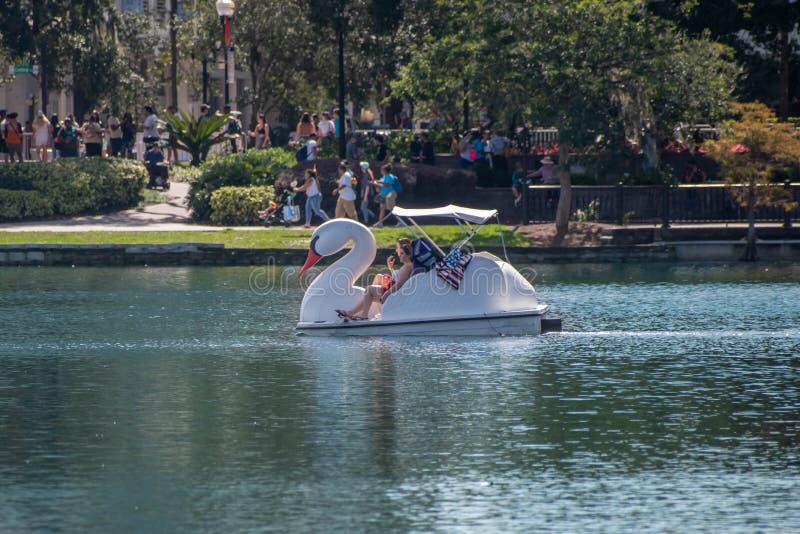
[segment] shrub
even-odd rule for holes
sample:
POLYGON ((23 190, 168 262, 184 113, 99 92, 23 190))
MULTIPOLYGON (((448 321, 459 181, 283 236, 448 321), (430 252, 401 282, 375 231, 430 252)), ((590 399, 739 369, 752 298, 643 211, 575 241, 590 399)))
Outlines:
POLYGON ((52 215, 52 206, 50 202, 42 196, 39 192, 30 190, 18 190, 0 189, 0 219, 21 219, 33 217, 43 217, 52 215))
POLYGON ((216 144, 227 142, 227 137, 217 134, 230 119, 229 115, 216 116, 216 115, 196 117, 182 112, 167 118, 166 129, 173 137, 179 148, 184 150, 191 155, 191 166, 200 166, 202 157, 216 144))
POLYGON ((270 186, 230 187, 219 188, 211 194, 210 204, 211 212, 211 222, 218 225, 254 225, 259 224, 258 211, 267 208, 270 200, 274 200, 274 188, 270 186))
POLYGON ((293 165, 295 161, 293 152, 278 148, 271 148, 263 150, 251 150, 244 153, 234 154, 218 157, 203 164, 203 172, 192 185, 189 194, 188 203, 196 220, 209 220, 212 214, 211 197, 215 190, 228 186, 242 186, 273 185, 281 172, 293 165))
POLYGON ((35 204, 21 204, 18 195, 13 196, 13 204, 19 209, 13 209, 4 203, 1 218, 12 218, 35 217, 53 215, 74 215, 90 212, 97 212, 128 208, 136 205, 140 201, 142 189, 147 179, 147 173, 143 164, 137 161, 114 158, 67 158, 48 163, 33 163, 3 166, 0 172, 0 188, 17 191, 32 191, 37 193, 39 200, 34 202, 31 195, 24 200, 35 204))
POLYGON ((399 159, 400 162, 407 163, 410 161, 410 146, 415 134, 410 130, 402 130, 400 131, 395 131, 386 138, 387 145, 392 155, 393 161, 399 159))

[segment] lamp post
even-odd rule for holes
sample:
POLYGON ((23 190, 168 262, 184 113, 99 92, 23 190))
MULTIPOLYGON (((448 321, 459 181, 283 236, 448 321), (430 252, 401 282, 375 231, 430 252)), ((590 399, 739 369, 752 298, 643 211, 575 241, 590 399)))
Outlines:
POLYGON ((230 28, 230 20, 234 13, 236 3, 232 0, 217 0, 216 5, 216 9, 221 21, 223 29, 224 41, 225 66, 224 79, 224 105, 228 106, 230 101, 229 88, 230 81, 229 72, 229 64, 233 66, 233 58, 231 57, 233 49, 230 28))
POLYGON ((337 18, 338 48, 338 80, 339 128, 339 155, 340 159, 344 159, 346 155, 346 138, 345 134, 346 126, 345 93, 344 62, 344 38, 349 18, 348 5, 342 4, 337 18))

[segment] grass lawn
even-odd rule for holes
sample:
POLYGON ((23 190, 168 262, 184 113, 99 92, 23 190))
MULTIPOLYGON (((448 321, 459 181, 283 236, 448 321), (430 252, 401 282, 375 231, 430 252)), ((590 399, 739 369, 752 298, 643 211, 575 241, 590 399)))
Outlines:
MULTIPOLYGON (((217 243, 229 248, 293 248, 304 249, 308 247, 312 230, 277 228, 260 230, 243 230, 227 229, 216 232, 194 231, 160 232, 117 232, 0 232, 0 244, 73 244, 77 245, 98 244, 158 244, 181 243, 217 243)), ((463 236, 462 230, 455 225, 423 226, 430 237, 445 250, 463 236)), ((474 246, 501 246, 500 225, 485 225, 471 241, 474 246)), ((379 248, 391 248, 398 237, 412 237, 405 228, 384 228, 373 231, 379 248)), ((501 228, 507 246, 529 246, 528 238, 520 234, 513 233, 505 227, 501 228)))

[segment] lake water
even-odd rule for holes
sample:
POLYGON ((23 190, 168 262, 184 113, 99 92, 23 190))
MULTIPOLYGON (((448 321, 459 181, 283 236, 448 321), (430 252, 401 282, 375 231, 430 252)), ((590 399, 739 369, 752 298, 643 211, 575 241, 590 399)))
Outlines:
POLYGON ((563 320, 565 332, 534 338, 439 339, 313 339, 293 335, 302 293, 294 279, 271 291, 250 289, 280 284, 281 270, 265 272, 250 268, 0 269, 0 531, 123 532, 271 531, 280 532, 420 532, 645 531, 788 532, 800 528, 800 266, 680 265, 535 266, 537 289, 563 320))

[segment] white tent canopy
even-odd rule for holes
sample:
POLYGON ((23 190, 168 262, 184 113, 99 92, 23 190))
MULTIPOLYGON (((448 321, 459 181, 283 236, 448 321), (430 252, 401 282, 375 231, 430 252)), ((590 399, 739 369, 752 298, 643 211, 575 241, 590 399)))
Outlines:
POLYGON ((397 206, 390 212, 395 216, 412 218, 421 217, 449 217, 475 224, 482 225, 497 214, 497 210, 483 210, 463 207, 450 204, 445 207, 421 209, 408 209, 397 206))

